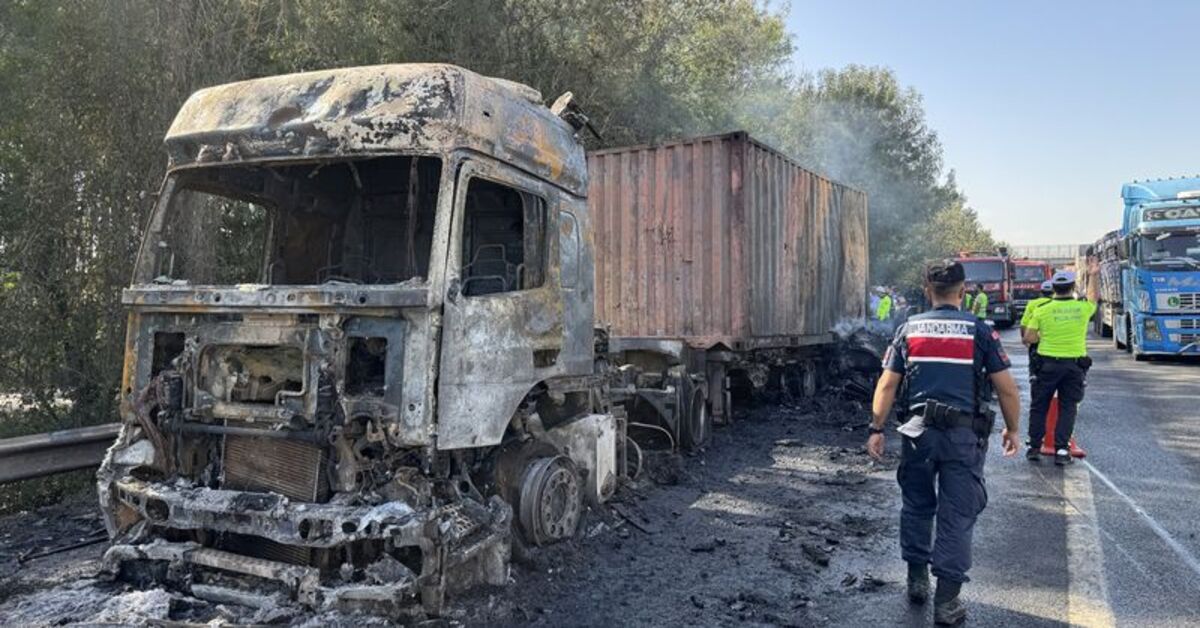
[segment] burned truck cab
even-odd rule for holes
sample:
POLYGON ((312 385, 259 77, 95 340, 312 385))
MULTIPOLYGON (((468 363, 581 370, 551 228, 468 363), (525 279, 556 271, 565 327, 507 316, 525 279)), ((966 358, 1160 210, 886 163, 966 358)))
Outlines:
POLYGON ((589 237, 584 153, 573 126, 551 111, 533 89, 445 64, 368 66, 258 79, 200 90, 185 102, 165 138, 171 164, 143 240, 132 286, 122 294, 130 313, 121 394, 122 432, 99 472, 99 497, 114 544, 105 557, 112 573, 165 580, 200 597, 250 604, 279 597, 317 608, 401 609, 411 597, 427 612, 438 612, 446 590, 480 581, 505 581, 511 536, 535 545, 571 536, 586 500, 601 501, 613 491, 622 425, 607 406, 594 370, 592 248, 589 237))

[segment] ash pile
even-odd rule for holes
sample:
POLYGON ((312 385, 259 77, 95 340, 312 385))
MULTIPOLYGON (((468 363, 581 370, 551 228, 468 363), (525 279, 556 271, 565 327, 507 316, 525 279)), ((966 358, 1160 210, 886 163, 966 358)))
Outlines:
POLYGON ((892 340, 894 331, 891 326, 858 320, 838 323, 834 330, 837 341, 831 365, 831 386, 838 396, 846 399, 870 402, 873 395, 875 386, 882 369, 882 361, 888 345, 892 340))

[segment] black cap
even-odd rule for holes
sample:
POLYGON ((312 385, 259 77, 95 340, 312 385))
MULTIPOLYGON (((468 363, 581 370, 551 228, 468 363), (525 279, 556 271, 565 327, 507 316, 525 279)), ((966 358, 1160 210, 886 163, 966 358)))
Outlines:
POLYGON ((953 259, 946 259, 929 264, 926 269, 926 279, 930 284, 947 285, 951 285, 963 282, 965 281, 965 271, 961 263, 953 259))

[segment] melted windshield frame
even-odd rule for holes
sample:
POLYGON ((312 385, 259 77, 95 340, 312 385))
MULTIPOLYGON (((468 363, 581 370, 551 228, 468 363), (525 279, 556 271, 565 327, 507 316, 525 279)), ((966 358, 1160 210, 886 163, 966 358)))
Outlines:
POLYGON ((384 285, 426 284, 435 266, 436 223, 442 219, 446 183, 445 160, 437 155, 384 155, 329 161, 302 161, 225 164, 175 170, 167 175, 143 239, 132 284, 210 286, 255 284, 285 286, 341 284, 384 285), (232 255, 241 266, 234 272, 213 271, 232 255), (261 224, 244 208, 259 207, 261 224), (188 198, 206 198, 199 203, 188 198))

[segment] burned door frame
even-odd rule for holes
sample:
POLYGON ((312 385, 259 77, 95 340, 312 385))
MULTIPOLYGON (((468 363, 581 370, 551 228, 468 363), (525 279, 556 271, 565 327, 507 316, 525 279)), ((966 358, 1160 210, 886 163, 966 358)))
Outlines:
POLYGON ((446 252, 445 276, 438 392, 437 449, 453 449, 497 445, 527 394, 541 382, 567 373, 565 365, 576 361, 564 361, 564 292, 560 280, 560 265, 557 232, 559 210, 564 208, 559 189, 506 165, 478 155, 459 162, 451 226, 446 252), (538 197, 544 204, 544 274, 541 286, 476 296, 463 295, 463 265, 462 252, 467 194, 470 182, 478 178, 538 197))

